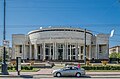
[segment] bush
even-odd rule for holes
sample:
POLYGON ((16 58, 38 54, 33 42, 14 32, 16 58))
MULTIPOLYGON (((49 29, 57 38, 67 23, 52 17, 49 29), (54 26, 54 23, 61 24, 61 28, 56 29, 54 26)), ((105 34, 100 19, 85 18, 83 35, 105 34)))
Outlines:
POLYGON ((86 70, 120 70, 120 66, 82 66, 82 68, 84 68, 86 70))
POLYGON ((21 70, 32 70, 34 68, 31 66, 23 66, 22 65, 21 70))
MULTIPOLYGON (((33 67, 31 66, 21 66, 21 70, 33 70, 33 67)), ((12 70, 16 69, 16 66, 10 66, 9 65, 8 70, 12 70)))
POLYGON ((14 70, 15 68, 15 66, 8 66, 8 70, 14 70))

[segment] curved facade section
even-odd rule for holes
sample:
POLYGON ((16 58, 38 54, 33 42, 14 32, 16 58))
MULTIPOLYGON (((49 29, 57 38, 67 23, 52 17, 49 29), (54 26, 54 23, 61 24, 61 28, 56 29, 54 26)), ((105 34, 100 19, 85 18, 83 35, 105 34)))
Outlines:
MULTIPOLYGON (((43 41, 47 43, 48 41, 49 43, 49 39, 51 41, 56 41, 56 39, 58 43, 61 42, 59 43, 63 42, 63 44, 66 40, 67 41, 75 43, 77 42, 82 44, 84 40, 84 33, 85 35, 84 30, 80 29, 76 29, 64 28, 54 28, 52 29, 46 29, 36 30, 28 33, 30 39, 32 44, 35 44, 37 41, 37 43, 42 42, 43 42, 43 41)), ((87 40, 87 44, 90 44, 91 42, 92 33, 91 33, 87 31, 86 34, 87 40)))

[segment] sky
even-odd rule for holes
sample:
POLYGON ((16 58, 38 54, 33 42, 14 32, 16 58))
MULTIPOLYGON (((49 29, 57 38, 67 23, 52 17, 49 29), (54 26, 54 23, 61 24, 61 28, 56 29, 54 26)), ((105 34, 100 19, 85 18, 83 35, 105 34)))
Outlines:
MULTIPOLYGON (((106 34, 110 34, 111 30, 114 29, 115 31, 114 36, 110 38, 110 47, 117 45, 120 45, 120 0, 6 0, 6 40, 9 40, 10 42, 10 47, 12 44, 12 34, 26 34, 30 31, 38 29, 41 27, 46 28, 50 26, 53 27, 64 27, 81 28, 89 30, 94 34, 102 33, 106 34)), ((3 1, 5 0, 0 0, 0 45, 2 45, 3 37, 3 1)))

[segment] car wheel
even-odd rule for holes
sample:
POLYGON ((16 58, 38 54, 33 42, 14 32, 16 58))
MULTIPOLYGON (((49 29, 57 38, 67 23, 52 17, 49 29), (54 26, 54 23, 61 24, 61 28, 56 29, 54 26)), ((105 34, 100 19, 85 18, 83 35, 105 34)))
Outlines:
POLYGON ((82 75, 80 73, 76 73, 76 76, 79 77, 82 75))
POLYGON ((60 71, 59 73, 58 71, 56 74, 57 77, 60 77, 61 75, 60 71))

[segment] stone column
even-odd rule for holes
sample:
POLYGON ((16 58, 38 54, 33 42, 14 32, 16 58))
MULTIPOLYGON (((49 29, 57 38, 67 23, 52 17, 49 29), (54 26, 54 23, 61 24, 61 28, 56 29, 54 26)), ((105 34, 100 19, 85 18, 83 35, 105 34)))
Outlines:
POLYGON ((79 43, 79 58, 77 59, 81 60, 81 47, 79 43))
POLYGON ((106 54, 107 52, 106 58, 109 59, 109 40, 108 38, 107 47, 106 47, 107 49, 106 54))
POLYGON ((78 59, 78 44, 76 42, 75 53, 75 57, 77 61, 78 59))
POLYGON ((43 59, 44 61, 46 56, 45 49, 45 43, 43 43, 43 59))
POLYGON ((66 50, 67 52, 66 45, 66 41, 64 44, 64 60, 68 59, 67 58, 67 53, 66 50))
POLYGON ((91 54, 92 56, 91 49, 91 45, 90 43, 89 50, 89 59, 92 59, 92 57, 91 54))
POLYGON ((40 60, 44 59, 43 58, 43 47, 42 46, 44 45, 40 44, 40 60))
POLYGON ((29 49, 30 47, 29 52, 30 50, 29 55, 29 59, 32 59, 32 47, 30 42, 29 49))
POLYGON ((96 44, 96 59, 98 59, 98 52, 99 48, 98 50, 98 44, 96 44))
POLYGON ((56 61, 58 57, 57 56, 57 50, 56 41, 55 44, 55 59, 56 61))
POLYGON ((66 41, 66 57, 67 55, 66 59, 68 60, 68 43, 66 41))
POLYGON ((53 41, 53 53, 52 60, 56 59, 55 58, 55 46, 53 41))
POLYGON ((22 59, 24 59, 24 43, 22 46, 22 59))
POLYGON ((25 43, 24 46, 24 59, 26 59, 26 54, 25 43))
POLYGON ((38 53, 37 44, 35 44, 34 47, 35 47, 34 50, 34 59, 38 59, 38 53))
POLYGON ((51 59, 51 43, 49 48, 50 52, 50 61, 51 59))
POLYGON ((63 58, 61 59, 65 60, 65 45, 63 43, 63 58))
POLYGON ((97 59, 99 59, 99 44, 97 45, 98 49, 98 53, 97 51, 98 55, 97 59))
POLYGON ((71 59, 71 43, 70 45, 70 61, 71 59))

